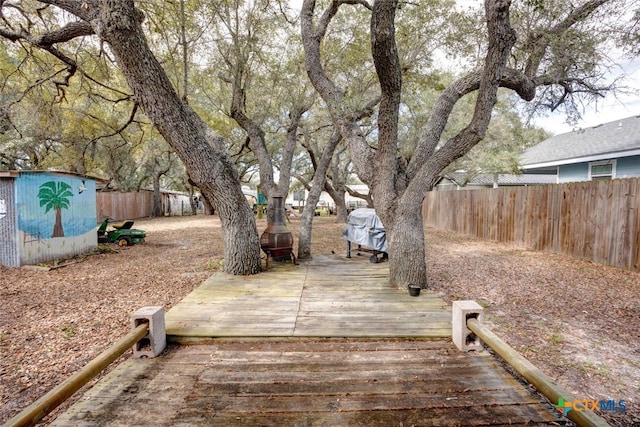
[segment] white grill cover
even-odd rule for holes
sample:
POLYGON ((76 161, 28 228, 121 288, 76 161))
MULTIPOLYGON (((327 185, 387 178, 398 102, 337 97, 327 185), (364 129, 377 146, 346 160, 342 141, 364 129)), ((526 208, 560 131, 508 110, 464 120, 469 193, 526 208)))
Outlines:
POLYGON ((351 212, 348 217, 348 223, 343 235, 347 240, 365 247, 382 252, 387 252, 387 246, 385 229, 381 221, 376 214, 375 210, 371 208, 359 208, 351 212))

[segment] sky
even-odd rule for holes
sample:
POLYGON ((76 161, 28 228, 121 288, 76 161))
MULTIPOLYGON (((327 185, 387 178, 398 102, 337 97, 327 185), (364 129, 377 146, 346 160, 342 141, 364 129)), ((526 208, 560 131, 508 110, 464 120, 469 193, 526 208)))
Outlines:
POLYGON ((611 75, 611 81, 617 77, 623 77, 621 84, 627 89, 615 95, 610 93, 601 100, 594 104, 584 106, 584 111, 582 114, 582 119, 574 126, 570 125, 566 123, 566 117, 560 113, 551 114, 547 117, 537 119, 534 123, 555 134, 565 133, 577 129, 590 127, 628 117, 640 115, 640 58, 633 61, 622 61, 620 71, 611 75))
MULTIPOLYGON (((567 124, 564 115, 560 114, 553 114, 546 118, 539 119, 535 121, 537 125, 555 134, 566 133, 576 129, 591 127, 601 124, 633 116, 640 116, 640 95, 619 95, 618 97, 610 96, 605 97, 604 100, 596 105, 591 105, 586 107, 581 120, 574 126, 567 124)), ((627 84, 629 85, 633 84, 636 89, 640 89, 640 72, 636 72, 635 78, 629 80, 627 84)))

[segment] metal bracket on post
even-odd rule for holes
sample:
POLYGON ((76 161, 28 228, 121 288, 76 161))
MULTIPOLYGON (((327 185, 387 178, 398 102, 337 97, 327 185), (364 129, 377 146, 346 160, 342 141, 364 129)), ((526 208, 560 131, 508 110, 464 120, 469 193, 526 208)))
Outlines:
POLYGON ((471 331, 467 328, 467 319, 474 318, 481 322, 483 321, 484 308, 474 301, 470 300, 464 300, 462 301, 454 301, 452 307, 452 334, 453 342, 460 351, 467 351, 482 350, 482 345, 480 339, 471 331))
POLYGON ((134 329, 144 323, 148 323, 148 331, 147 335, 138 341, 133 347, 134 353, 134 357, 156 357, 163 351, 166 346, 166 334, 164 314, 164 308, 161 306, 142 307, 132 315, 132 328, 134 329))

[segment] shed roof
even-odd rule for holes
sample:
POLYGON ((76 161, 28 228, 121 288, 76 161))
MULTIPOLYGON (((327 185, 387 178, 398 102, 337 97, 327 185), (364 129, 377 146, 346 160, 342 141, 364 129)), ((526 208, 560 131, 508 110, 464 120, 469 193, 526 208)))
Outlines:
POLYGON ((0 178, 15 178, 22 174, 44 174, 61 175, 79 177, 79 178, 95 180, 100 180, 100 178, 76 173, 67 171, 53 170, 0 170, 0 178))
POLYGON ((520 159, 522 169, 529 169, 583 162, 631 156, 640 154, 640 116, 632 116, 596 126, 554 136, 524 151, 520 159))

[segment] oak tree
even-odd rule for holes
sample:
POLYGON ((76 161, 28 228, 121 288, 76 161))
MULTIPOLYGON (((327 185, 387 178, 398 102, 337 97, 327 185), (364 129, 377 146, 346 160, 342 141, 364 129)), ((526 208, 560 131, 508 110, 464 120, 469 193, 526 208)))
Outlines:
POLYGON ((133 99, 184 163, 190 178, 214 206, 220 216, 223 228, 225 269, 232 274, 256 274, 260 268, 259 241, 253 213, 243 194, 237 170, 221 137, 215 133, 177 93, 163 68, 150 49, 142 27, 144 16, 133 0, 45 0, 31 3, 37 6, 27 9, 13 3, 1 2, 3 19, 0 25, 0 38, 38 48, 51 54, 64 65, 64 71, 56 83, 61 89, 77 73, 78 65, 72 54, 63 49, 78 39, 89 39, 113 56, 131 91, 133 99), (38 25, 37 15, 51 9, 51 13, 63 17, 56 26, 38 25))
MULTIPOLYGON (((359 177, 370 187, 375 207, 385 226, 389 248, 391 282, 399 287, 412 283, 427 286, 424 233, 421 210, 425 192, 433 188, 444 168, 468 152, 485 137, 501 87, 509 89, 525 101, 534 101, 538 93, 544 99, 541 103, 553 108, 600 94, 611 87, 600 85, 603 58, 599 55, 606 46, 604 17, 622 22, 621 5, 628 3, 621 0, 586 0, 580 3, 565 1, 553 2, 523 1, 513 5, 509 0, 484 0, 483 37, 475 40, 481 56, 478 60, 459 61, 459 78, 443 89, 433 105, 419 137, 413 142, 410 154, 401 153, 398 138, 401 113, 411 107, 403 102, 403 81, 412 74, 428 74, 430 67, 412 67, 411 58, 398 40, 433 31, 433 43, 446 41, 446 34, 436 32, 450 29, 447 12, 454 6, 445 1, 405 2, 394 0, 335 0, 321 3, 328 6, 320 13, 316 13, 316 0, 304 0, 301 12, 301 27, 307 72, 348 146, 359 177), (381 95, 375 138, 368 141, 357 121, 349 114, 353 107, 344 84, 335 79, 326 65, 323 42, 331 27, 332 20, 348 7, 350 13, 368 13, 370 17, 370 46, 381 95), (445 139, 444 131, 455 106, 465 96, 474 96, 474 108, 464 127, 445 139), (410 28, 421 17, 429 17, 418 30, 410 28)), ((435 48, 426 43, 424 51, 435 48)))

